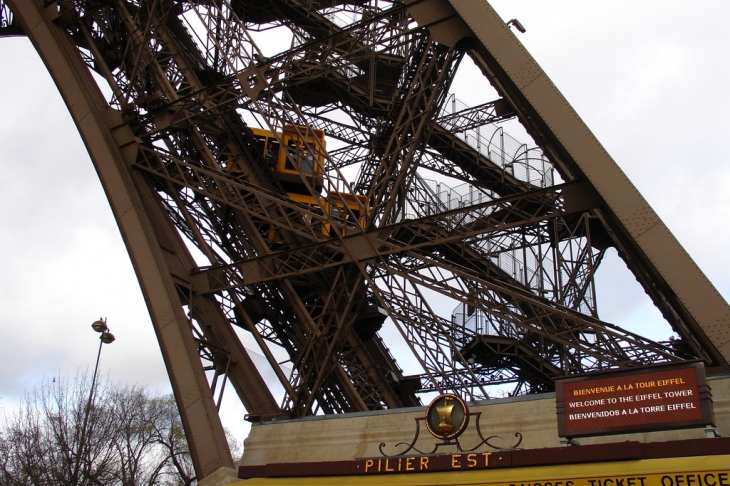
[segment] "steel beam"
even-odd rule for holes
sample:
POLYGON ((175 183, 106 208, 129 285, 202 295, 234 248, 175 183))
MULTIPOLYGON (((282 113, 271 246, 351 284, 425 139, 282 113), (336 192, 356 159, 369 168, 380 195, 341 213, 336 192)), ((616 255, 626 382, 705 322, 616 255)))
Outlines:
POLYGON ((444 36, 469 37, 474 43, 473 58, 513 107, 530 133, 556 164, 565 180, 587 180, 600 196, 609 226, 615 234, 627 263, 666 318, 683 338, 712 355, 716 371, 727 371, 730 367, 730 307, 689 256, 659 217, 625 175, 541 68, 491 6, 485 1, 459 0, 432 0, 442 14, 440 19, 429 18, 430 23, 438 22, 444 36))
POLYGON ((129 171, 138 151, 133 143, 134 135, 122 122, 119 113, 109 107, 67 34, 53 22, 59 15, 55 2, 45 6, 34 0, 12 1, 8 3, 54 79, 88 150, 101 181, 128 251, 146 301, 185 428, 198 477, 204 477, 221 468, 233 466, 224 431, 219 419, 191 332, 188 318, 184 315, 176 286, 156 231, 148 213, 141 189, 146 183, 129 171))

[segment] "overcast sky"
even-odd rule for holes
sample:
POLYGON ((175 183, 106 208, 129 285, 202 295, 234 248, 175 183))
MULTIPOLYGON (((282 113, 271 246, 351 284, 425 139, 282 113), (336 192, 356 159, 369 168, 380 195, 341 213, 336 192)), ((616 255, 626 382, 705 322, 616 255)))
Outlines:
MULTIPOLYGON (((517 17, 528 31, 517 35, 727 301, 730 296, 730 264, 728 216, 730 212, 730 158, 728 154, 730 53, 730 1, 544 1, 499 0, 492 3, 505 20, 517 17)), ((146 385, 154 390, 169 391, 166 373, 139 287, 101 186, 73 123, 52 81, 26 38, 0 39, 0 327, 0 405, 14 403, 22 393, 54 374, 71 375, 94 364, 98 339, 89 324, 104 315, 118 341, 104 348, 100 369, 112 379, 146 385)), ((603 318, 620 325, 639 326, 655 338, 667 338, 658 314, 615 256, 610 255, 599 279, 599 310, 603 318)), ((241 435, 243 408, 226 403, 224 423, 241 435)))

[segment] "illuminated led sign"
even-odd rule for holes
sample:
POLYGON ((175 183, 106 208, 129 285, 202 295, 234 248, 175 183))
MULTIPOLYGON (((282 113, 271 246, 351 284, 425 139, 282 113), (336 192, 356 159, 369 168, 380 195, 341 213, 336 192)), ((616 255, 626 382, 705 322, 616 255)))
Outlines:
POLYGON ((710 390, 706 383, 703 364, 698 361, 679 364, 660 365, 629 371, 615 371, 598 373, 556 381, 556 401, 559 436, 572 437, 704 426, 714 424, 710 390))

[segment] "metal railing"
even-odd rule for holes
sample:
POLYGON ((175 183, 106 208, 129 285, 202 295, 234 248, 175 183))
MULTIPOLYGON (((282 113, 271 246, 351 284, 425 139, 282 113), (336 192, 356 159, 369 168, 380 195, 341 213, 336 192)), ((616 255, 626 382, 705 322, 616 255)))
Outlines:
MULTIPOLYGON (((451 132, 457 137, 496 165, 504 169, 506 173, 522 181, 534 186, 542 188, 554 185, 553 166, 538 147, 522 143, 504 131, 502 127, 494 124, 480 126, 462 131, 451 132)), ((441 117, 457 114, 461 111, 467 111, 470 107, 452 95, 449 101, 445 103, 440 114, 441 117)))

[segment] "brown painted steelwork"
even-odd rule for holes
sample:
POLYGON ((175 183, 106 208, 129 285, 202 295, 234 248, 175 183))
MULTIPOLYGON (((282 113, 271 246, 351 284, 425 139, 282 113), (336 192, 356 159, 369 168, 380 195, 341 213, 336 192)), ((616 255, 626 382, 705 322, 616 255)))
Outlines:
MULTIPOLYGON (((420 405, 419 391, 455 392, 469 399, 486 398, 490 386, 511 384, 513 394, 553 390, 556 376, 700 358, 711 372, 727 369, 730 352, 729 308, 487 3, 469 0, 367 1, 237 0, 207 1, 89 0, 1 0, 0 36, 21 30, 31 39, 58 85, 92 157, 122 233, 148 305, 183 418, 200 478, 231 462, 215 404, 229 380, 253 420, 420 405), (608 247, 615 247, 681 339, 657 343, 599 319, 592 279, 608 247), (329 138, 322 185, 301 171, 301 182, 281 179, 269 168, 247 121, 275 134, 299 126, 303 153, 323 153, 308 127, 324 130, 329 138), (476 107, 464 106, 449 94, 450 83, 468 54, 498 93, 498 99, 476 107), (279 405, 235 334, 234 325, 250 333, 285 392, 279 405), (378 332, 387 316, 408 345, 419 370, 405 376, 378 332), (494 123, 517 117, 540 147, 517 144, 494 123), (290 37, 287 46, 274 53, 271 41, 259 46, 260 33, 273 29, 290 37), (206 260, 196 261, 185 245, 194 244, 206 260), (344 194, 341 204, 324 201, 324 194, 344 194)), ((287 163, 299 165, 293 152, 287 163)))
POLYGON ((654 302, 697 355, 702 356, 705 349, 711 364, 727 369, 730 358, 730 315, 728 305, 679 244, 656 214, 614 162, 539 66, 487 3, 465 0, 449 0, 455 11, 469 26, 477 40, 473 56, 479 66, 499 83, 499 89, 520 114, 520 119, 550 157, 566 180, 588 180, 600 196, 599 206, 619 250, 654 302))

